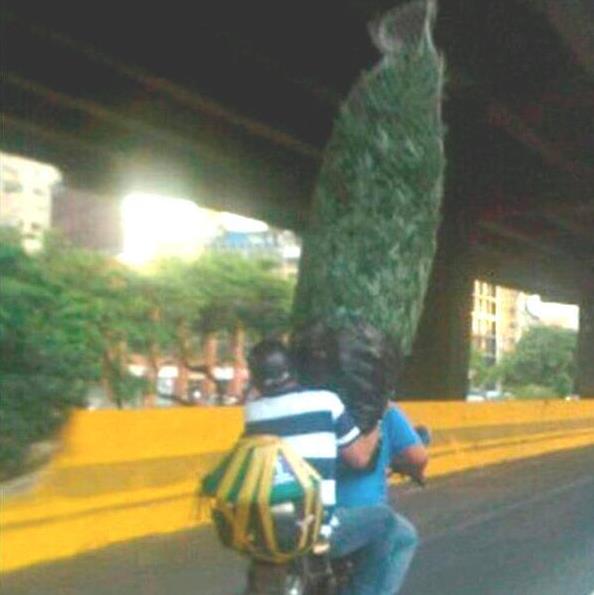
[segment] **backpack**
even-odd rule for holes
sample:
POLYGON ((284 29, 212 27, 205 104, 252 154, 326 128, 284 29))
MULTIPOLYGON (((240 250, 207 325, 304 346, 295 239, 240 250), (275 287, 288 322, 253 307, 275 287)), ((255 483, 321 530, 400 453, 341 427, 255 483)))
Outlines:
POLYGON ((321 479, 316 470, 279 437, 270 435, 243 436, 233 449, 214 470, 201 481, 200 495, 211 499, 211 514, 219 537, 224 545, 256 559, 268 562, 282 563, 309 552, 318 540, 323 514, 321 491, 321 479))

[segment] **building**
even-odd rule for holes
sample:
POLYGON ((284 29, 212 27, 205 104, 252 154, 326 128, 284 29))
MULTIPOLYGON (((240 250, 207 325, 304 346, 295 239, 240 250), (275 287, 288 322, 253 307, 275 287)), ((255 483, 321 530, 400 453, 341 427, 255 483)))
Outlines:
POLYGON ((121 226, 123 230, 123 247, 120 257, 122 261, 135 266, 143 266, 157 259, 170 257, 193 259, 206 252, 230 252, 240 254, 248 258, 262 258, 276 262, 282 275, 286 277, 296 277, 301 251, 299 238, 291 231, 272 228, 264 222, 232 213, 218 211, 201 207, 193 200, 136 192, 124 197, 121 206, 121 226))
POLYGON ((26 250, 32 251, 40 248, 44 232, 50 227, 52 214, 52 196, 55 187, 62 177, 58 169, 51 165, 14 155, 0 152, 0 225, 14 227, 22 233, 24 238, 24 246, 26 250))
POLYGON ((103 251, 115 255, 122 249, 122 229, 119 199, 99 195, 67 187, 61 184, 62 176, 59 170, 51 165, 14 155, 0 152, 0 225, 14 227, 24 235, 24 248, 30 251, 40 248, 43 235, 49 228, 58 231, 76 246, 103 251))
POLYGON ((53 229, 57 230, 73 244, 79 247, 103 252, 115 256, 121 252, 123 244, 123 229, 121 217, 121 202, 119 198, 93 193, 63 186, 56 190, 54 194, 51 223, 53 229))
POLYGON ((223 229, 210 245, 210 249, 217 251, 229 251, 242 254, 247 257, 258 258, 266 258, 277 262, 281 273, 286 278, 293 278, 297 276, 301 250, 301 245, 297 236, 289 230, 279 230, 271 228, 261 231, 250 231, 244 232, 223 229))
POLYGON ((472 320, 472 344, 482 354, 488 364, 494 364, 500 361, 503 354, 513 351, 522 334, 532 321, 526 307, 528 296, 516 290, 495 285, 482 281, 476 280, 474 286, 472 320))

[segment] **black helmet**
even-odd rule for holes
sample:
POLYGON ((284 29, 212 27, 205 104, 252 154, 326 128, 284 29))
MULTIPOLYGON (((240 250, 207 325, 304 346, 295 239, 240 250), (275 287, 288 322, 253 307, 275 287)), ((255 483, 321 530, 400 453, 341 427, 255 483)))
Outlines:
POLYGON ((265 393, 278 389, 290 382, 294 380, 290 358, 287 348, 280 341, 274 340, 264 340, 257 344, 252 350, 248 358, 248 363, 252 382, 258 390, 265 393))

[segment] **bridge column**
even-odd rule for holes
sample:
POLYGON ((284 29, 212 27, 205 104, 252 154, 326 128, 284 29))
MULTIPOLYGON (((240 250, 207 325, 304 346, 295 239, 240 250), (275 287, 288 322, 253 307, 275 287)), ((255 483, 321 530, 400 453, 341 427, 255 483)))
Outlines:
POLYGON ((461 216, 452 217, 447 213, 440 230, 438 248, 425 301, 424 309, 411 355, 405 365, 402 387, 398 398, 451 400, 464 398, 468 388, 468 371, 470 351, 472 298, 474 277, 465 222, 461 216))
POLYGON ((581 398, 590 398, 594 399, 594 290, 584 292, 580 305, 580 312, 577 357, 577 375, 576 384, 577 392, 581 398))

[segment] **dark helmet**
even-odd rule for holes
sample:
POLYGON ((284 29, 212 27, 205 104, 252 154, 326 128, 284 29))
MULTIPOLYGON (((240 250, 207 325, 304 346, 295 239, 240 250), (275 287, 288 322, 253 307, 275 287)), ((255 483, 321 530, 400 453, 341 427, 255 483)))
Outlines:
POLYGON ((280 341, 274 340, 264 340, 257 344, 252 350, 248 358, 248 363, 252 382, 259 391, 266 393, 282 387, 288 383, 294 380, 291 362, 288 350, 280 341))

